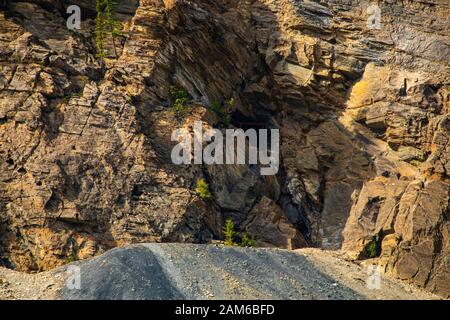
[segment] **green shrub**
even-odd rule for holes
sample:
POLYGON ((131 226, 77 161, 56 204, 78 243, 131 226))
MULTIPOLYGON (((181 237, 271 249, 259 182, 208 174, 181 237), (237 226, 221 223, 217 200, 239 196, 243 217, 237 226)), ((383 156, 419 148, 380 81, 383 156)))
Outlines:
POLYGON ((122 25, 120 21, 116 18, 115 12, 115 8, 117 4, 117 0, 96 0, 96 13, 97 13, 95 21, 96 22, 95 31, 95 36, 97 51, 96 57, 100 59, 102 63, 109 53, 106 49, 106 39, 111 36, 113 44, 114 53, 116 58, 118 57, 115 40, 118 36, 121 36, 122 29, 122 25))
POLYGON ((230 246, 235 246, 234 237, 236 236, 236 232, 234 230, 234 224, 232 219, 231 218, 227 218, 225 223, 224 230, 225 241, 225 245, 230 246))
POLYGON ((122 29, 123 27, 121 22, 116 18, 115 9, 117 2, 116 0, 104 0, 105 4, 105 12, 107 29, 112 39, 115 58, 118 58, 117 50, 116 47, 115 38, 122 36, 122 29))
POLYGON ((169 91, 171 98, 173 102, 172 104, 172 108, 174 112, 177 117, 184 117, 186 113, 190 110, 189 106, 187 106, 188 99, 188 95, 187 91, 183 89, 176 86, 171 86, 169 91))
POLYGON ((208 199, 212 198, 212 195, 210 191, 209 192, 209 187, 207 183, 204 179, 199 179, 197 181, 195 190, 199 197, 204 200, 208 200, 208 199))
POLYGON ((234 106, 235 102, 233 98, 231 98, 227 100, 226 103, 227 108, 230 109, 234 106))
POLYGON ((365 257, 370 258, 374 258, 378 256, 378 245, 377 240, 378 239, 374 238, 369 243, 365 245, 364 250, 363 252, 365 257))
POLYGON ((172 99, 182 99, 187 100, 188 98, 188 94, 186 90, 177 86, 171 86, 169 90, 170 95, 172 99))
POLYGON ((96 57, 100 59, 101 63, 103 60, 107 55, 107 51, 105 47, 105 42, 107 37, 106 26, 106 19, 104 13, 103 0, 96 0, 96 13, 97 13, 95 21, 96 22, 95 31, 95 39, 97 51, 96 57))
POLYGON ((227 218, 225 222, 224 230, 223 230, 225 238, 225 245, 228 246, 252 247, 256 247, 256 241, 255 239, 250 237, 248 234, 244 234, 239 244, 235 242, 235 238, 237 235, 237 233, 234 228, 234 223, 232 219, 233 218, 227 218))
POLYGON ((243 247, 255 247, 256 245, 256 240, 251 237, 250 237, 246 234, 245 233, 241 241, 240 246, 243 247))
POLYGON ((231 121, 231 117, 230 113, 232 108, 234 104, 234 99, 229 99, 223 104, 220 103, 216 101, 212 102, 211 107, 212 110, 219 116, 221 125, 225 126, 223 127, 227 127, 229 126, 231 121))
POLYGON ((186 102, 185 100, 177 99, 173 102, 172 108, 175 114, 178 118, 181 118, 185 116, 186 114, 190 109, 186 104, 186 102))
POLYGON ((78 260, 76 256, 74 254, 70 254, 72 255, 67 256, 66 260, 66 264, 68 264, 74 262, 78 260))

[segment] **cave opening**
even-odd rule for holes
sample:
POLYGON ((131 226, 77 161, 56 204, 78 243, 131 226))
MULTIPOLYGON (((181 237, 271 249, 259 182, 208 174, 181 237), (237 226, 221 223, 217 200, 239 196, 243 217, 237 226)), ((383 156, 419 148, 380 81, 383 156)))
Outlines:
POLYGON ((252 129, 256 131, 256 143, 255 147, 259 149, 260 147, 260 130, 267 130, 267 141, 264 143, 267 143, 266 147, 271 150, 272 146, 272 133, 271 129, 277 129, 270 125, 270 115, 261 114, 254 116, 250 116, 243 114, 240 110, 235 110, 231 115, 231 119, 230 123, 238 129, 241 129, 245 132, 252 129))
POLYGON ((245 131, 249 129, 253 129, 257 130, 262 129, 267 129, 267 119, 248 116, 245 115, 238 110, 237 110, 232 113, 231 120, 231 124, 232 124, 237 128, 243 129, 245 131))

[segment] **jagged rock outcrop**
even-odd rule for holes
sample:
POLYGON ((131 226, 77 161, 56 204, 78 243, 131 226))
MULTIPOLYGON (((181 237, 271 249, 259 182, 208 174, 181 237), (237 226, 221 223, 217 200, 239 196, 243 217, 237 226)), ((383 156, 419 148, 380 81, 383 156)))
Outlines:
POLYGON ((444 293, 449 291, 447 275, 449 266, 448 251, 448 226, 445 221, 447 212, 449 185, 439 180, 426 180, 400 181, 396 178, 378 178, 365 184, 359 195, 350 215, 344 234, 345 240, 343 249, 350 253, 365 255, 365 248, 371 243, 376 243, 375 249, 380 257, 379 263, 386 271, 404 279, 413 279, 415 283, 428 287, 436 292, 444 293))
POLYGON ((260 219, 267 221, 267 231, 284 225, 263 242, 284 247, 282 238, 295 239, 293 248, 308 245, 345 250, 363 259, 366 245, 375 239, 381 264, 391 273, 444 295, 449 295, 448 251, 450 150, 449 145, 449 8, 445 1, 397 2, 380 1, 382 30, 367 28, 367 2, 262 0, 222 1, 169 1, 155 0, 121 1, 117 9, 124 28, 118 47, 118 57, 110 56, 103 67, 95 57, 94 31, 95 5, 87 1, 78 2, 82 9, 82 30, 73 33, 65 28, 65 9, 71 1, 11 1, 0 12, 0 261, 7 266, 25 270, 49 269, 71 259, 90 257, 112 247, 132 242, 155 241, 206 242, 221 238, 222 221, 233 216, 239 231, 259 230, 260 219), (217 126, 217 119, 205 107, 234 97, 232 126, 281 129, 281 168, 276 177, 262 177, 257 169, 245 166, 178 166, 171 163, 171 131, 178 127, 190 128, 194 120, 203 120, 205 126, 217 126), (182 86, 189 92, 192 114, 181 121, 171 112, 170 85, 182 86), (215 197, 205 202, 195 195, 195 181, 205 177, 215 197))
POLYGON ((259 203, 251 210, 246 221, 244 223, 244 229, 250 236, 255 238, 258 246, 265 247, 277 247, 291 249, 306 247, 307 244, 303 236, 289 221, 279 206, 272 200, 264 196, 259 203))
MULTIPOLYGON (((448 8, 444 6, 441 14, 447 13, 447 17, 436 24, 430 23, 421 28, 398 20, 398 14, 393 14, 394 32, 390 35, 396 50, 391 52, 390 65, 369 63, 366 67, 362 78, 353 86, 348 103, 347 112, 351 118, 369 128, 376 138, 386 143, 382 157, 377 157, 377 176, 365 183, 361 191, 357 190, 353 193, 354 202, 343 234, 344 238, 343 249, 355 257, 367 257, 367 248, 372 245, 372 256, 380 256, 379 262, 385 271, 444 295, 448 297, 450 250, 448 240, 450 183, 447 169, 449 153, 446 144, 448 137, 449 78, 448 57, 450 51, 443 32, 448 26, 448 8)), ((401 11, 406 17, 423 7, 411 4, 401 11)), ((426 9, 420 17, 425 21, 432 19, 426 9)), ((439 10, 432 13, 439 16, 439 10)))

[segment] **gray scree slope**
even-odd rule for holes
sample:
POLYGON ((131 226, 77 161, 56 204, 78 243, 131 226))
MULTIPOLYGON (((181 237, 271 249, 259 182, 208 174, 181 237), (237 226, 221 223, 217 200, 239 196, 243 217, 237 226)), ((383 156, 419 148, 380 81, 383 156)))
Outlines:
MULTIPOLYGON (((366 269, 340 258, 337 253, 323 252, 313 249, 290 251, 275 249, 260 249, 234 248, 210 245, 160 244, 143 244, 124 248, 116 248, 98 257, 74 263, 81 267, 81 290, 70 290, 63 284, 57 298, 68 299, 253 299, 425 299, 435 297, 392 279, 382 277, 382 290, 370 290, 366 288, 366 269)), ((65 281, 67 273, 67 266, 54 270, 52 273, 65 281)))

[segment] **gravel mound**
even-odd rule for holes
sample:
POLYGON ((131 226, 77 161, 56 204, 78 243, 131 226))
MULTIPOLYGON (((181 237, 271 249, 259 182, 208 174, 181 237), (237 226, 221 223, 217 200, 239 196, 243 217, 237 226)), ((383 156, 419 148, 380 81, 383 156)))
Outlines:
MULTIPOLYGON (((116 248, 99 257, 71 264, 80 267, 80 289, 70 289, 62 280, 58 298, 65 299, 254 299, 426 299, 435 297, 392 279, 382 277, 381 290, 371 290, 366 287, 366 268, 344 260, 336 253, 312 249, 292 251, 273 249, 227 247, 211 245, 167 244, 142 244, 123 248, 116 248)), ((54 271, 55 275, 64 279, 69 279, 69 266, 54 271)))

